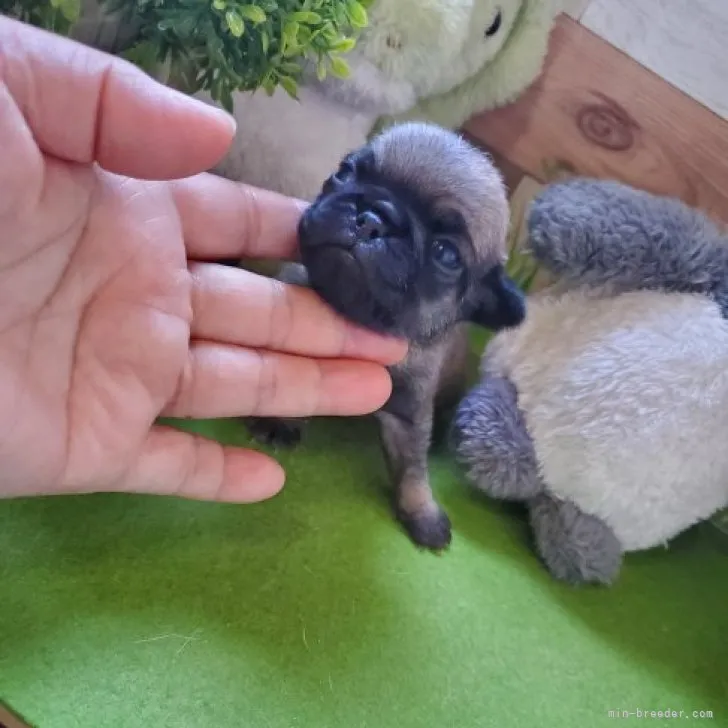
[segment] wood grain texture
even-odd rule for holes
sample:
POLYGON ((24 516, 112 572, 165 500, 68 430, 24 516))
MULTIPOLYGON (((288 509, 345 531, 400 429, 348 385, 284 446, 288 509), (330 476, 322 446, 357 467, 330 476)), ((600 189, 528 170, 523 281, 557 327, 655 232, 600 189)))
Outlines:
POLYGON ((582 24, 684 92, 724 118, 728 117, 728 0, 590 0, 588 7, 581 17, 582 24))
POLYGON ((547 181, 560 172, 615 179, 653 192, 674 196, 728 222, 728 123, 565 15, 557 20, 543 74, 515 104, 474 117, 465 126, 466 132, 539 181, 547 181))

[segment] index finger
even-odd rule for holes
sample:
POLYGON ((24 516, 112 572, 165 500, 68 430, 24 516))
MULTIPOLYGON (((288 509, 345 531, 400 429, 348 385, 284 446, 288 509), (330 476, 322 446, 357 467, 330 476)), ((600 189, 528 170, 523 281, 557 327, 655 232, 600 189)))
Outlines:
POLYGON ((297 226, 306 203, 283 195, 225 179, 209 173, 205 173, 189 178, 172 182, 171 187, 181 221, 188 258, 196 260, 212 260, 224 258, 275 259, 296 259, 298 249, 297 226))
POLYGON ((0 84, 5 84, 43 153, 68 161, 85 164, 96 162, 111 172, 146 179, 169 179, 187 176, 213 167, 227 151, 235 132, 234 120, 221 110, 158 83, 131 64, 71 40, 0 15, 0 84))

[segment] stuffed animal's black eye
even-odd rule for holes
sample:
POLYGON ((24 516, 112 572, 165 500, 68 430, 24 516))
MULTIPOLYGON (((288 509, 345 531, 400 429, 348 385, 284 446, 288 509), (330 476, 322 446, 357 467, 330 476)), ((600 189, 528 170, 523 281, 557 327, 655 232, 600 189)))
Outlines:
POLYGON ((495 18, 491 24, 485 32, 485 37, 491 37, 495 35, 501 27, 502 21, 502 13, 500 9, 498 9, 495 18))
POLYGON ((461 265, 461 260, 459 252, 455 245, 447 241, 439 240, 434 243, 432 253, 434 260, 443 267, 449 270, 457 270, 461 265))

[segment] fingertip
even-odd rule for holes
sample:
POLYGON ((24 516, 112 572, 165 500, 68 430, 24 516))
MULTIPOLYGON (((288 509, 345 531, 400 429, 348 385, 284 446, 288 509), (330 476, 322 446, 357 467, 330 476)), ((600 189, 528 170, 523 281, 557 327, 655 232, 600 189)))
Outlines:
POLYGON ((388 338, 385 339, 386 357, 383 363, 387 365, 393 365, 401 363, 406 357, 409 350, 409 346, 407 341, 402 339, 388 338))
POLYGON ((387 402, 392 392, 392 379, 387 369, 381 364, 361 361, 334 361, 321 363, 324 385, 323 395, 321 399, 319 415, 359 416, 371 414, 379 409, 387 402))
POLYGON ((380 370, 380 380, 377 385, 377 399, 376 403, 368 414, 376 411, 385 405, 391 396, 393 389, 393 382, 390 374, 385 368, 380 370))
POLYGON ((348 325, 348 330, 346 342, 344 346, 343 356, 354 358, 368 359, 389 366, 399 363, 406 357, 408 350, 408 344, 405 340, 390 336, 379 334, 355 325, 348 325))
POLYGON ((236 120, 224 110, 158 82, 130 64, 115 60, 114 72, 109 74, 100 105, 103 110, 97 134, 97 147, 95 157, 101 166, 118 174, 127 174, 143 179, 175 179, 187 177, 212 168, 221 160, 228 150, 236 133, 236 120))
POLYGON ((225 470, 223 483, 218 493, 218 500, 233 503, 255 503, 271 499, 280 493, 284 486, 286 477, 284 469, 276 460, 260 452, 248 450, 240 450, 233 448, 225 448, 225 470))

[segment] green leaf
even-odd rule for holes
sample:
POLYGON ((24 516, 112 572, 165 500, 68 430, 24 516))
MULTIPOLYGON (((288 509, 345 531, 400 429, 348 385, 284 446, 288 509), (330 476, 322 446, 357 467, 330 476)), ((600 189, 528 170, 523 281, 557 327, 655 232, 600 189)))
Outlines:
POLYGON ((259 24, 265 22, 267 18, 266 14, 260 7, 253 5, 246 5, 239 8, 239 12, 242 17, 249 20, 255 24, 259 24))
POLYGON ((263 88, 267 95, 271 96, 275 92, 276 84, 272 72, 270 72, 264 76, 261 81, 261 87, 263 88))
POLYGON ((157 47, 149 41, 142 41, 132 46, 125 51, 121 53, 122 57, 132 63, 144 70, 151 71, 157 61, 157 47))
POLYGON ((342 39, 330 45, 330 51, 345 53, 350 51, 354 48, 356 44, 356 40, 353 38, 342 38, 342 39))
POLYGON ((268 54, 270 42, 270 38, 269 34, 264 30, 261 34, 261 45, 263 54, 267 56, 268 54))
POLYGON ((81 0, 62 0, 60 7, 61 12, 66 20, 73 22, 77 20, 80 14, 81 6, 81 0))
POLYGON ((229 88, 225 87, 226 88, 221 89, 220 98, 222 104, 226 111, 231 114, 233 113, 233 102, 231 93, 229 88))
POLYGON ((319 81, 325 80, 327 73, 327 69, 324 61, 321 57, 317 62, 316 69, 316 74, 319 81))
POLYGON ((299 24, 294 21, 287 21, 283 29, 282 35, 285 42, 289 44, 295 44, 299 29, 299 24))
POLYGON ((360 29, 366 27, 368 24, 368 15, 364 6, 357 0, 349 0, 346 9, 348 18, 352 26, 360 29))
POLYGON ((327 22, 321 29, 322 36, 327 42, 330 46, 340 40, 340 36, 335 27, 331 22, 327 22))
POLYGON ((332 74, 336 77, 344 79, 348 78, 350 74, 350 67, 343 59, 333 56, 330 60, 332 74))
POLYGON ((298 11, 291 14, 290 19, 293 21, 300 23, 304 23, 308 25, 317 25, 322 22, 322 18, 320 14, 310 11, 298 11))
POLYGON ((300 48, 302 46, 305 47, 310 46, 313 33, 307 26, 301 25, 297 34, 296 39, 297 44, 300 48))
POLYGON ((289 76, 285 75, 278 75, 278 82, 280 85, 292 98, 297 99, 297 92, 298 88, 295 80, 289 76))
POLYGON ((234 37, 239 38, 244 34, 245 26, 243 19, 235 10, 227 10, 225 17, 227 25, 231 33, 234 37))
POLYGON ((278 66, 278 70, 282 73, 288 75, 297 75, 300 73, 301 69, 300 65, 296 63, 288 62, 283 62, 278 66))

